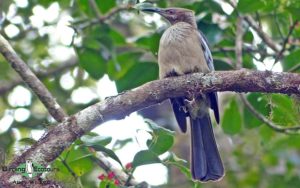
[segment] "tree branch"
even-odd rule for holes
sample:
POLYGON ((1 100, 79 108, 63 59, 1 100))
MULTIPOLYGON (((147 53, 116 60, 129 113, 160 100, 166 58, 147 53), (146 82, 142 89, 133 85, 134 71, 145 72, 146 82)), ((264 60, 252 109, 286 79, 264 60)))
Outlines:
POLYGON ((298 20, 296 21, 291 25, 288 33, 284 41, 283 40, 282 48, 279 52, 275 59, 274 63, 272 67, 274 67, 277 62, 282 58, 283 54, 285 51, 291 35, 292 35, 293 32, 298 23, 298 20))
MULTIPOLYGON (((59 66, 51 69, 47 70, 47 72, 39 72, 35 73, 38 78, 40 79, 44 79, 51 76, 54 76, 63 72, 70 69, 71 68, 77 65, 77 61, 73 58, 71 59, 59 66)), ((0 87, 0 95, 4 95, 6 93, 11 90, 18 85, 24 83, 23 80, 19 77, 15 79, 9 82, 10 83, 2 84, 0 87)))
POLYGON ((13 69, 20 75, 23 80, 38 97, 45 106, 54 119, 58 121, 58 122, 62 122, 63 120, 66 116, 66 114, 60 106, 55 100, 53 96, 52 95, 43 84, 30 69, 27 65, 16 53, 6 39, 4 39, 1 34, 0 37, 0 52, 6 59, 10 64, 13 69))
POLYGON ((242 58, 243 40, 243 34, 244 34, 242 25, 243 23, 243 17, 239 16, 236 23, 236 35, 235 46, 236 62, 236 69, 241 69, 243 67, 242 62, 243 59, 242 58))
MULTIPOLYGON (((279 50, 277 46, 273 41, 262 29, 259 24, 257 24, 253 18, 249 15, 246 15, 244 18, 244 19, 257 33, 260 37, 271 49, 277 53, 279 52, 279 50)), ((225 2, 226 2, 235 9, 236 9, 236 3, 231 1, 232 0, 225 0, 225 2)))
MULTIPOLYGON (((267 71, 251 71, 244 69, 236 71, 219 71, 206 74, 200 73, 196 73, 178 77, 154 81, 148 83, 133 90, 127 91, 116 96, 110 97, 103 101, 95 104, 79 112, 65 120, 52 129, 29 149, 19 156, 15 157, 12 161, 9 167, 15 167, 29 159, 45 166, 49 165, 66 148, 78 138, 100 124, 109 120, 123 118, 131 113, 141 109, 161 102, 172 97, 178 97, 187 95, 187 93, 192 92, 234 91, 239 92, 259 92, 291 94, 295 94, 300 95, 300 75, 295 73, 283 73, 267 71)), ((10 179, 19 176, 11 172, 0 172, 0 182, 4 185, 10 185, 10 179)))
POLYGON ((273 50, 277 53, 279 52, 279 50, 277 46, 269 36, 257 25, 255 21, 251 16, 247 15, 246 17, 245 15, 245 20, 257 33, 266 44, 273 50))
POLYGON ((250 111, 255 117, 264 123, 272 129, 278 132, 289 134, 299 134, 300 132, 300 126, 286 127, 281 126, 277 125, 273 122, 267 118, 255 109, 243 94, 241 94, 239 95, 241 99, 244 104, 250 111))
POLYGON ((82 25, 77 28, 79 29, 84 29, 90 26, 101 23, 106 22, 104 21, 108 20, 116 14, 122 11, 127 10, 131 8, 129 5, 123 5, 116 7, 110 10, 109 12, 102 16, 98 16, 98 17, 92 20, 87 23, 83 24, 82 25))
MULTIPOLYGON (((96 157, 94 157, 95 162, 103 169, 107 172, 112 171, 114 172, 117 178, 120 182, 126 182, 129 176, 129 175, 124 172, 121 170, 120 170, 115 166, 111 163, 110 162, 105 155, 99 152, 99 153, 96 154, 96 157)), ((138 185, 139 183, 133 178, 132 177, 129 183, 131 185, 138 185)))

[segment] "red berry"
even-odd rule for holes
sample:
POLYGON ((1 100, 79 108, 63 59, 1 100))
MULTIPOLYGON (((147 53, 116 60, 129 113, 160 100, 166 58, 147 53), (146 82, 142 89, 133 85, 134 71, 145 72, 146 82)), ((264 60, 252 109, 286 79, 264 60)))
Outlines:
POLYGON ((113 179, 115 176, 114 172, 109 172, 107 176, 109 180, 113 179))
POLYGON ((118 179, 115 179, 114 182, 115 185, 120 185, 120 183, 118 179))
POLYGON ((98 179, 103 180, 104 180, 106 176, 103 174, 102 174, 98 176, 98 179))
POLYGON ((127 163, 125 166, 125 167, 127 170, 132 169, 132 163, 127 163))

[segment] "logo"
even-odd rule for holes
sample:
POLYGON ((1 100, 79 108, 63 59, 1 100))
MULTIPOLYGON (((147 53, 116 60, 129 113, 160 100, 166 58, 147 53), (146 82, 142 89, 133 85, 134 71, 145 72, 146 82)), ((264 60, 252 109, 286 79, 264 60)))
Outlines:
POLYGON ((2 167, 2 171, 11 171, 20 174, 25 177, 29 178, 33 178, 40 174, 44 173, 45 172, 49 172, 58 171, 58 169, 56 168, 47 168, 43 166, 40 164, 34 162, 30 160, 26 160, 26 162, 19 165, 18 167, 14 168, 10 168, 6 166, 4 166, 2 167))

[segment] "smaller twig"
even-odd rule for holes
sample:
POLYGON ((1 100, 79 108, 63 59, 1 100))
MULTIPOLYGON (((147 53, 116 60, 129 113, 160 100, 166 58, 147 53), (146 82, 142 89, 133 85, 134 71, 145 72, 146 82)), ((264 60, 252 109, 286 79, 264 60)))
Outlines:
POLYGON ((279 52, 279 50, 277 46, 273 41, 259 26, 260 25, 257 25, 255 21, 251 16, 247 15, 246 17, 245 15, 245 20, 257 33, 268 46, 277 53, 279 52))
POLYGON ((67 169, 74 178, 75 179, 79 178, 78 177, 76 174, 66 162, 64 158, 63 160, 63 158, 59 156, 58 158, 60 159, 62 163, 67 169))
POLYGON ((277 125, 273 122, 267 118, 255 109, 246 98, 245 95, 241 94, 239 94, 239 95, 241 99, 244 104, 256 118, 260 120, 264 123, 269 127, 274 130, 281 133, 290 134, 300 134, 300 126, 286 127, 284 127, 277 125))
POLYGON ((277 28, 279 34, 282 39, 284 40, 284 38, 281 30, 278 22, 279 22, 278 18, 277 9, 275 9, 274 14, 275 24, 277 28))
MULTIPOLYGON (((271 38, 264 32, 259 24, 256 24, 256 21, 249 15, 248 15, 244 17, 244 19, 257 33, 261 38, 270 48, 276 52, 279 52, 279 50, 278 48, 271 38)), ((236 9, 236 2, 234 2, 230 0, 225 0, 232 8, 236 9)))
MULTIPOLYGON (((53 77, 77 65, 77 61, 73 58, 59 66, 50 69, 46 72, 40 71, 35 73, 38 78, 41 79, 45 79, 45 78, 53 76, 53 77)), ((23 80, 19 77, 18 77, 7 83, 0 86, 0 96, 3 95, 12 89, 16 86, 22 84, 23 82, 23 80)))
POLYGON ((283 54, 285 51, 291 35, 292 35, 293 32, 295 28, 298 23, 298 20, 296 20, 290 27, 289 31, 282 45, 282 48, 276 57, 272 67, 272 69, 279 60, 280 59, 282 58, 283 54))
POLYGON ((56 101, 52 95, 45 86, 30 69, 27 65, 16 53, 7 40, 0 35, 0 52, 6 59, 10 64, 13 69, 21 76, 23 80, 38 97, 45 106, 50 114, 51 114, 53 118, 59 122, 62 122, 67 115, 66 114, 61 107, 56 101))
POLYGON ((243 60, 242 57, 243 41, 243 35, 244 33, 242 25, 243 23, 243 17, 239 16, 236 23, 236 35, 235 46, 236 62, 236 69, 240 69, 244 66, 242 64, 243 60))
POLYGON ((300 69, 300 63, 298 63, 298 64, 289 69, 287 72, 293 72, 299 69, 300 69))
POLYGON ((133 178, 133 174, 135 170, 135 167, 129 174, 127 179, 124 185, 127 186, 131 185, 130 184, 131 179, 133 178))
POLYGON ((261 27, 262 27, 261 20, 261 18, 258 12, 257 11, 255 12, 257 23, 258 21, 258 26, 261 27))
POLYGON ((98 17, 92 20, 85 24, 82 24, 82 25, 78 27, 78 29, 82 29, 81 30, 96 24, 102 23, 106 21, 107 20, 108 20, 116 14, 122 11, 130 9, 131 7, 127 5, 122 5, 117 7, 116 7, 112 9, 106 14, 102 16, 98 16, 98 17))
POLYGON ((89 3, 91 7, 95 13, 97 17, 97 18, 101 19, 101 14, 95 1, 96 0, 89 0, 89 3))
MULTIPOLYGON (((93 159, 101 168, 107 172, 112 171, 113 171, 118 179, 122 182, 126 182, 127 179, 128 181, 129 176, 124 172, 116 167, 109 161, 105 155, 100 152, 97 152, 96 157, 93 157, 93 159)), ((138 185, 139 183, 133 178, 131 178, 129 184, 132 185, 138 185)))

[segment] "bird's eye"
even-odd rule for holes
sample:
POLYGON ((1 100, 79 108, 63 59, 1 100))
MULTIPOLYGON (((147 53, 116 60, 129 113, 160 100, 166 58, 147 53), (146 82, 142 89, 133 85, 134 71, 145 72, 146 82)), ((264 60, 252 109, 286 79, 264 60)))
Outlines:
POLYGON ((176 12, 173 10, 168 10, 166 11, 170 14, 174 14, 176 12))

